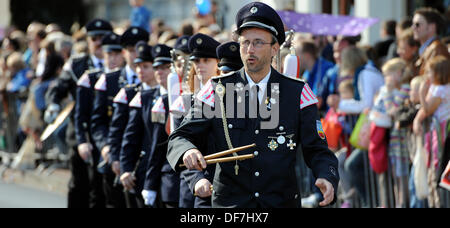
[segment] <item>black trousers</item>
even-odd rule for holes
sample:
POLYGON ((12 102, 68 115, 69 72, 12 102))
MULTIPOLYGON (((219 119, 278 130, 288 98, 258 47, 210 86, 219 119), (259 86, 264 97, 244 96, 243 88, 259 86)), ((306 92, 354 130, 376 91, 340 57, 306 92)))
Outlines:
POLYGON ((105 169, 105 173, 103 175, 103 187, 105 195, 106 203, 106 207, 109 208, 126 208, 127 206, 126 204, 125 197, 122 185, 118 184, 115 184, 116 175, 112 172, 111 168, 108 164, 105 169))
POLYGON ((97 171, 96 166, 98 162, 99 153, 95 150, 93 153, 94 166, 88 165, 79 155, 76 147, 72 146, 69 151, 70 155, 70 164, 71 178, 69 182, 68 203, 68 208, 105 208, 105 198, 103 193, 102 180, 102 175, 97 171))
POLYGON ((141 194, 137 192, 135 193, 131 193, 127 191, 125 193, 124 191, 127 207, 128 208, 146 208, 144 200, 141 194))

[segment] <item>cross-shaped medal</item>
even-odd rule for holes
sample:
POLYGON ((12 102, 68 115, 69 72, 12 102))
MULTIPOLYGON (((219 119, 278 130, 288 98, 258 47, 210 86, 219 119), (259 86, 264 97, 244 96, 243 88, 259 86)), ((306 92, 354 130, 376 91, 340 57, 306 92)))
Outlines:
POLYGON ((291 149, 289 150, 294 150, 295 146, 296 148, 296 143, 293 142, 293 140, 290 140, 289 144, 286 145, 291 149))

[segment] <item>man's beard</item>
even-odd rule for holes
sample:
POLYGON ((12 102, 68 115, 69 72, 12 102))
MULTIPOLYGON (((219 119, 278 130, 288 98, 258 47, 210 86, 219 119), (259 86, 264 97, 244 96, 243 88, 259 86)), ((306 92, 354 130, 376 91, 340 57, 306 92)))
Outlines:
POLYGON ((252 58, 255 59, 253 66, 250 66, 253 64, 249 64, 247 59, 247 62, 246 60, 247 70, 252 73, 257 73, 263 70, 266 63, 266 61, 260 60, 261 59, 255 56, 251 56, 248 58, 252 58))

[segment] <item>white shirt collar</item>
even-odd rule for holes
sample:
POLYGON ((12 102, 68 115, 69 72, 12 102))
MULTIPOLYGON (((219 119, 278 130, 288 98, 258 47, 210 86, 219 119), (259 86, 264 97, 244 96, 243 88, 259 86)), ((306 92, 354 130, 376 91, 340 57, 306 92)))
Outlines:
POLYGON ((258 98, 260 103, 262 102, 262 98, 263 99, 266 92, 268 82, 270 78, 271 74, 271 68, 268 74, 267 74, 265 78, 258 83, 255 83, 247 73, 246 71, 245 73, 250 89, 254 87, 252 86, 258 85, 260 89, 258 93, 258 98))
POLYGON ((142 83, 142 87, 144 91, 151 90, 152 88, 152 87, 145 83, 142 83))
POLYGON ((98 58, 94 55, 91 55, 91 60, 92 60, 95 67, 100 69, 101 67, 99 65, 100 62, 104 67, 104 60, 98 58))
POLYGON ((109 73, 113 71, 107 67, 104 68, 104 73, 109 73))
MULTIPOLYGON (((136 76, 138 75, 133 71, 129 65, 126 65, 125 69, 126 71, 126 75, 128 83, 129 84, 133 84, 133 76, 136 76)), ((140 82, 139 78, 136 77, 136 79, 135 83, 140 83, 140 82)))

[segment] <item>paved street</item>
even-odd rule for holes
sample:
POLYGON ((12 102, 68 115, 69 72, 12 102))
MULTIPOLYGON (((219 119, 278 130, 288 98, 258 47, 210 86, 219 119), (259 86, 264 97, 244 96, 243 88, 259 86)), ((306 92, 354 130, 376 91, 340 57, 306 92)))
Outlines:
POLYGON ((13 184, 7 184, 0 180, 0 208, 66 208, 66 198, 61 195, 43 191, 29 188, 13 184))

